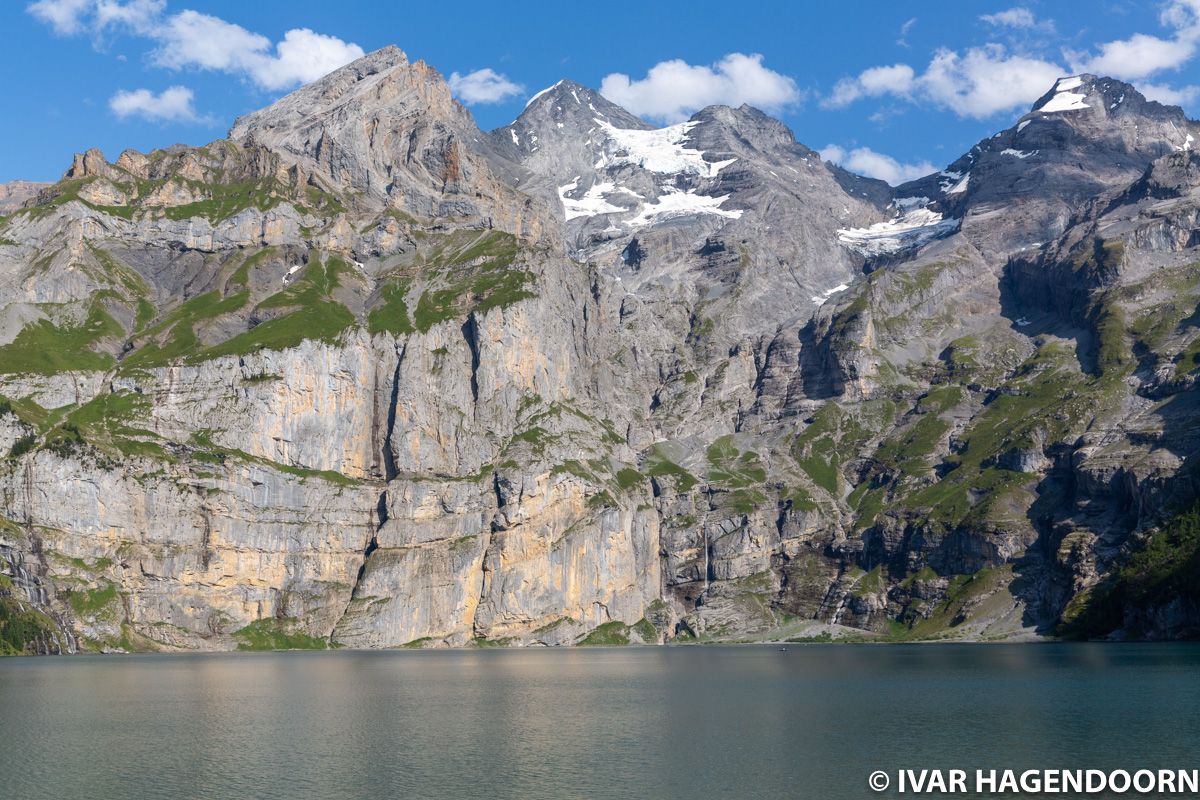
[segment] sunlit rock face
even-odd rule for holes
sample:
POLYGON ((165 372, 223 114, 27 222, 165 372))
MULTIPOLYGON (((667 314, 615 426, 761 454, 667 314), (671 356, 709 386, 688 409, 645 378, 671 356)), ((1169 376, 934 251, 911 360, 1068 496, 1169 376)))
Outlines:
MULTIPOLYGON (((1026 638, 1095 620, 1088 600, 1196 491, 1200 180, 1196 123, 1118 82, 1086 75, 1061 80, 1019 120, 935 174, 894 189, 826 164, 779 122, 752 108, 707 107, 682 124, 656 129, 583 86, 566 80, 537 95, 512 125, 484 134, 431 68, 386 47, 236 122, 227 140, 148 153, 80 153, 57 184, 0 187, 0 432, 0 603, 28 625, 22 651, 608 644, 782 638, 1026 638)), ((1197 627, 1189 598, 1153 596, 1101 634, 1177 636, 1197 627)))

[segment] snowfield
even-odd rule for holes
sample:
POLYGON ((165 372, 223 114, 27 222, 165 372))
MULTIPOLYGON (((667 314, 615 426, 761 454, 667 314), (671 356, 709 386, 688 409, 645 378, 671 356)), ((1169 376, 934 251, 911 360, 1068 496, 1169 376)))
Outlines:
POLYGON ((812 302, 820 305, 827 301, 831 297, 835 294, 839 293, 848 289, 850 287, 846 284, 840 284, 823 292, 819 295, 815 295, 811 297, 812 302))
POLYGON ((944 217, 939 213, 922 208, 909 211, 890 221, 877 223, 865 228, 838 229, 837 234, 839 242, 850 249, 868 257, 888 255, 923 245, 932 240, 949 234, 957 229, 960 220, 944 217))
POLYGON ((712 179, 737 159, 710 162, 705 160, 705 153, 685 145, 689 132, 698 122, 686 122, 658 129, 644 130, 619 128, 599 117, 593 117, 598 129, 603 134, 602 149, 594 169, 611 173, 623 167, 632 166, 660 176, 653 179, 660 193, 657 198, 640 204, 637 208, 619 207, 608 200, 614 193, 622 193, 643 201, 643 196, 611 180, 596 183, 578 197, 580 176, 557 188, 567 220, 606 214, 635 214, 631 218, 615 223, 630 228, 638 228, 671 218, 696 215, 710 215, 733 219, 741 218, 743 210, 721 208, 729 195, 711 196, 699 193, 696 188, 683 188, 699 179, 712 179))
POLYGON ((731 219, 738 219, 743 215, 743 210, 733 209, 728 210, 719 208, 729 196, 711 197, 682 191, 673 187, 666 187, 665 192, 653 203, 646 203, 637 215, 627 222, 631 227, 640 227, 669 218, 701 214, 715 215, 731 219))
POLYGON ((1062 78, 1056 83, 1055 90, 1056 94, 1038 110, 1044 113, 1056 113, 1069 111, 1082 110, 1090 107, 1084 101, 1085 95, 1069 91, 1080 87, 1084 81, 1079 77, 1062 78))
POLYGON ((686 147, 683 143, 689 131, 699 123, 687 122, 658 129, 648 130, 622 129, 596 117, 595 122, 602 128, 613 146, 608 147, 594 167, 598 170, 630 164, 652 172, 663 174, 685 174, 709 178, 716 177, 721 170, 733 163, 737 159, 715 162, 704 161, 703 152, 686 147))
MULTIPOLYGON (((576 177, 571 183, 558 187, 558 194, 563 205, 566 219, 570 220, 579 217, 589 217, 603 214, 623 212, 628 209, 613 205, 604 199, 604 195, 617 191, 615 184, 608 182, 597 183, 588 189, 581 198, 568 198, 568 194, 577 190, 580 178, 576 177)), ((619 191, 629 191, 623 189, 619 191)))

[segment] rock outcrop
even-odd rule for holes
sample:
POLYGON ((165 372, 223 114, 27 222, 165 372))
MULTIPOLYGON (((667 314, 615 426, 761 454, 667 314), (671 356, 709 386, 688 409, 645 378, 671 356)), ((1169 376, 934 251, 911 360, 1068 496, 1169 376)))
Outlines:
POLYGON ((780 123, 751 108, 708 107, 680 125, 657 130, 583 86, 565 80, 535 97, 512 125, 484 134, 433 69, 386 47, 236 122, 226 141, 108 159, 93 149, 0 222, 0 625, 18 625, 25 652, 256 647, 546 645, 768 638, 1022 638, 1069 629, 1075 619, 1118 620, 1098 635, 1190 636, 1194 598, 1166 596, 1123 617, 1085 612, 1129 559, 1146 558, 1157 526, 1197 497, 1200 251, 1199 125, 1114 80, 1084 76, 1061 80, 1022 118, 936 174, 895 189, 827 165, 780 123))

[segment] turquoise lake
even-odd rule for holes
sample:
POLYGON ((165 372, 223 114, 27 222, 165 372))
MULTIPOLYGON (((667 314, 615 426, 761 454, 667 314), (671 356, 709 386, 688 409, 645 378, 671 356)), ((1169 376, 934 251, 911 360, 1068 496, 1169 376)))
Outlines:
POLYGON ((1174 644, 919 645, 764 646, 106 656, 0 659, 0 796, 7 798, 577 798, 845 798, 897 796, 870 792, 866 779, 874 769, 1200 768, 1200 645, 1174 644))

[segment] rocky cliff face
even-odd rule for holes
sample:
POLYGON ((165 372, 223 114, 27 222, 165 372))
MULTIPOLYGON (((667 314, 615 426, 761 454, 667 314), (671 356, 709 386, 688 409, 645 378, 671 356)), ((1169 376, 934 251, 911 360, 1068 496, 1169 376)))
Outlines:
POLYGON ((0 184, 0 214, 7 214, 21 207, 24 203, 37 195, 43 189, 49 184, 19 180, 0 184))
MULTIPOLYGON (((1200 175, 1193 122, 1114 81, 1086 76, 1060 81, 1017 125, 980 144, 940 174, 894 189, 826 165, 779 123, 751 108, 707 108, 683 124, 656 130, 584 87, 565 81, 535 97, 514 124, 485 135, 430 68, 387 47, 236 122, 227 141, 107 159, 96 150, 78 156, 64 177, 0 221, 0 499, 0 639, 13 651, 569 644, 823 636, 1006 638, 1048 633, 1081 617, 1097 587, 1155 540, 1155 525, 1196 497, 1200 175)), ((1185 601, 1118 626, 1135 635, 1176 636, 1196 628, 1185 601)))

